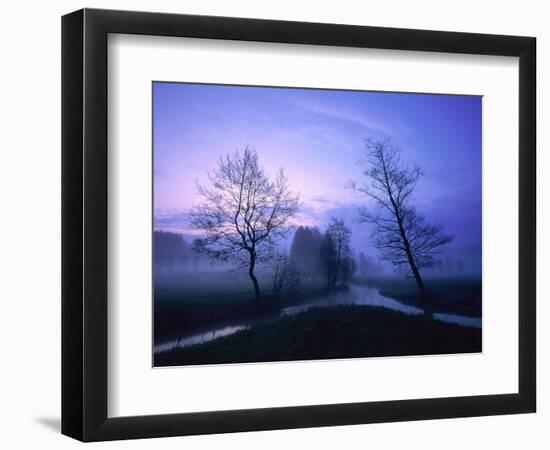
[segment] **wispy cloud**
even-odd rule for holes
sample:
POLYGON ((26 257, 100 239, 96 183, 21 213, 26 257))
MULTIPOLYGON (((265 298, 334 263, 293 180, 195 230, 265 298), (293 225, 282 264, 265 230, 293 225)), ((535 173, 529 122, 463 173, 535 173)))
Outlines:
POLYGON ((305 199, 299 212, 293 220, 293 225, 316 226, 322 228, 329 222, 332 217, 344 217, 349 218, 356 214, 357 205, 352 203, 328 199, 324 197, 311 197, 305 199))
POLYGON ((388 124, 371 117, 363 112, 358 111, 351 108, 337 105, 328 105, 308 100, 298 99, 294 101, 297 106, 308 112, 339 120, 350 122, 368 129, 372 131, 376 131, 388 136, 392 136, 396 134, 402 134, 407 130, 402 124, 388 124))
POLYGON ((311 200, 312 202, 323 203, 328 203, 331 201, 326 198, 321 196, 316 196, 318 197, 312 197, 311 200))
POLYGON ((182 230, 186 230, 188 222, 188 212, 184 210, 169 208, 170 209, 158 208, 154 212, 154 228, 161 230, 169 230, 167 229, 176 230, 174 229, 182 230))

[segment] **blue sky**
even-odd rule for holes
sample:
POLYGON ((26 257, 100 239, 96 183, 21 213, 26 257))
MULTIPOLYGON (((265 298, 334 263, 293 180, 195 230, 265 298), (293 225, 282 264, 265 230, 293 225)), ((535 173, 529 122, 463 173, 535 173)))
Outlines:
POLYGON ((352 180, 361 180, 361 172, 357 163, 364 150, 364 140, 388 138, 401 149, 403 159, 420 166, 425 174, 417 186, 414 205, 431 221, 443 225, 448 233, 455 235, 444 256, 461 258, 470 272, 479 272, 481 268, 481 97, 440 95, 230 86, 171 83, 154 83, 154 228, 187 233, 185 215, 193 204, 200 202, 195 191, 195 181, 206 182, 206 173, 214 168, 219 157, 247 146, 254 147, 266 172, 274 174, 279 167, 284 168, 293 189, 300 192, 303 206, 294 224, 313 225, 323 229, 332 216, 343 218, 352 226, 354 247, 371 252, 368 226, 357 223, 357 205, 369 203, 344 187, 352 180))

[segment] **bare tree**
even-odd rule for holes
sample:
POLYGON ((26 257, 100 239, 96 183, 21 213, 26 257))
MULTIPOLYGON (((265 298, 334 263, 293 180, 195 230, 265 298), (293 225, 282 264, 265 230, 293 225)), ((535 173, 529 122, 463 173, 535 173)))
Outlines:
POLYGON ((421 269, 435 265, 436 260, 435 256, 442 246, 450 242, 454 237, 443 234, 441 227, 427 224, 424 216, 418 213, 412 204, 412 197, 418 181, 423 174, 419 166, 409 166, 401 160, 400 151, 388 141, 379 141, 367 140, 364 159, 359 162, 363 173, 368 180, 362 183, 352 182, 350 187, 355 191, 374 200, 379 207, 377 211, 373 212, 364 208, 360 208, 360 220, 374 225, 374 246, 381 251, 383 258, 399 268, 407 268, 409 275, 413 276, 423 297, 428 301, 429 295, 421 275, 421 269))
POLYGON ((337 283, 346 284, 356 270, 356 264, 352 254, 350 245, 351 231, 341 219, 333 218, 325 233, 321 244, 320 255, 320 261, 321 271, 324 273, 328 288, 332 289, 336 287, 337 283))
POLYGON ((319 265, 321 273, 324 275, 327 289, 331 289, 333 286, 333 282, 336 263, 336 254, 335 247, 332 236, 327 230, 323 236, 320 248, 319 257, 319 265))
POLYGON ((288 230, 290 219, 297 213, 299 206, 299 196, 290 190, 287 178, 281 168, 272 180, 264 172, 259 163, 257 153, 248 147, 242 153, 237 151, 219 159, 216 169, 208 174, 210 183, 209 188, 197 183, 197 192, 203 199, 203 203, 194 206, 190 218, 190 228, 201 232, 202 236, 194 240, 194 248, 199 252, 223 261, 233 261, 247 268, 248 274, 254 286, 255 296, 258 301, 261 297, 261 291, 255 272, 257 264, 267 260, 272 253, 277 239, 284 236, 288 230))
POLYGON ((286 252, 276 252, 272 259, 272 265, 273 269, 272 278, 272 283, 273 293, 275 297, 292 297, 298 293, 301 283, 302 273, 298 268, 294 259, 286 252))

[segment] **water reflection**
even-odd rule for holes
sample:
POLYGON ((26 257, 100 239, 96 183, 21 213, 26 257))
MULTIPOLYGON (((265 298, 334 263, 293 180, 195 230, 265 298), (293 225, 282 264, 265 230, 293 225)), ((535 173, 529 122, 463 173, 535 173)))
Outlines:
POLYGON ((322 307, 342 305, 366 305, 379 306, 398 311, 411 315, 416 315, 423 314, 423 310, 412 306, 406 305, 393 299, 381 295, 378 289, 363 285, 353 285, 347 290, 336 291, 316 298, 307 300, 303 303, 282 309, 282 313, 292 315, 306 310, 312 307, 322 307))
POLYGON ((461 315, 438 313, 436 313, 432 316, 436 319, 445 322, 457 324, 468 327, 472 327, 481 328, 482 322, 481 318, 470 317, 461 315))
POLYGON ((190 336, 189 337, 171 341, 161 344, 155 346, 155 352, 159 352, 169 350, 175 347, 181 347, 204 343, 215 339, 221 337, 229 335, 249 327, 242 325, 236 325, 234 326, 229 326, 190 336))
MULTIPOLYGON (((307 310, 313 307, 327 307, 341 305, 367 305, 378 306, 401 312, 410 315, 419 315, 424 313, 423 309, 405 304, 393 299, 383 296, 376 288, 364 285, 351 285, 349 289, 341 290, 306 300, 300 304, 287 307, 281 310, 280 315, 293 315, 307 310)), ((229 335, 263 321, 258 319, 245 323, 241 323, 212 330, 180 339, 161 344, 155 346, 154 352, 169 350, 175 347, 183 347, 207 342, 217 338, 229 335)), ((436 313, 432 316, 437 320, 469 327, 481 328, 481 318, 470 317, 454 314, 436 313)))

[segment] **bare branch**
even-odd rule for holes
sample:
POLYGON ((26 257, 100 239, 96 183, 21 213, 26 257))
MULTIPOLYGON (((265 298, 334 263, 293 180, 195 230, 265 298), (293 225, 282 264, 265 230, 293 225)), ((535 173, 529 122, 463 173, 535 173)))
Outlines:
POLYGON ((383 258, 398 267, 407 265, 412 276, 417 280, 420 290, 424 292, 424 286, 420 273, 420 269, 432 266, 437 262, 436 257, 442 246, 450 242, 454 237, 443 234, 442 227, 426 224, 424 216, 418 214, 411 204, 416 186, 423 173, 419 166, 409 166, 402 161, 400 151, 388 141, 375 141, 368 139, 365 144, 365 153, 359 164, 366 179, 364 183, 351 182, 348 187, 364 198, 371 198, 378 208, 374 211, 365 207, 358 208, 360 221, 374 225, 373 245, 381 252, 383 258))
POLYGON ((290 190, 287 179, 282 168, 274 179, 270 179, 259 164, 257 152, 247 146, 244 151, 226 155, 218 160, 216 169, 208 174, 209 187, 196 183, 197 192, 202 198, 203 202, 193 206, 189 222, 190 228, 200 232, 200 237, 195 240, 194 246, 197 251, 217 259, 235 261, 248 267, 258 298, 259 289, 254 273, 255 262, 268 259, 276 240, 288 232, 291 218, 296 214, 300 206, 299 196, 290 190))

